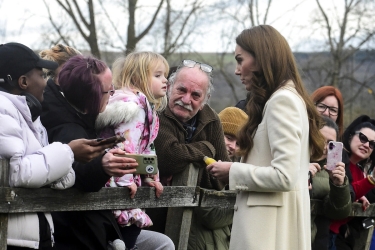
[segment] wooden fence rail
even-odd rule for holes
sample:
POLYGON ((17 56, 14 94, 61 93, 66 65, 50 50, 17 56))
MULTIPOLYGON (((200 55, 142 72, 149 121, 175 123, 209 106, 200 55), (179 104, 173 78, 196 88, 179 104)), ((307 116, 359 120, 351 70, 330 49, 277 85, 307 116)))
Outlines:
MULTIPOLYGON (((235 202, 236 191, 218 191, 203 189, 196 186, 198 173, 198 169, 191 164, 184 172, 179 175, 174 177, 173 186, 164 188, 163 194, 160 198, 156 198, 154 188, 144 187, 139 188, 134 199, 129 199, 129 189, 125 188, 103 188, 98 192, 85 192, 72 188, 64 190, 55 190, 48 188, 30 189, 9 187, 8 174, 8 160, 0 160, 0 249, 6 249, 8 213, 33 212, 72 211, 113 209, 122 209, 128 207, 139 207, 143 208, 164 207, 169 207, 166 226, 166 233, 173 241, 177 249, 183 250, 187 248, 193 208, 198 206, 205 207, 223 207, 232 208, 235 202)), ((375 217, 375 205, 371 205, 365 212, 359 203, 353 203, 351 216, 360 217, 375 217)), ((322 202, 318 200, 311 200, 311 213, 316 214, 322 214, 322 202)), ((369 249, 369 241, 371 240, 372 230, 368 230, 367 234, 363 235, 363 243, 355 249, 369 249)))

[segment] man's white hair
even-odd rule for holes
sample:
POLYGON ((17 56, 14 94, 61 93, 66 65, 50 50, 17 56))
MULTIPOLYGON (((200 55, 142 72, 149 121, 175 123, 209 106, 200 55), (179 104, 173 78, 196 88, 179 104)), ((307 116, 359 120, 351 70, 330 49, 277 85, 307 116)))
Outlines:
MULTIPOLYGON (((213 79, 212 72, 209 73, 202 70, 201 71, 207 75, 208 79, 208 85, 207 89, 202 106, 206 104, 210 96, 212 91, 214 90, 213 83, 213 79)), ((180 64, 175 72, 172 73, 169 78, 168 81, 169 86, 168 91, 168 97, 170 97, 171 91, 176 80, 177 76, 183 68, 190 68, 182 64, 180 64)))

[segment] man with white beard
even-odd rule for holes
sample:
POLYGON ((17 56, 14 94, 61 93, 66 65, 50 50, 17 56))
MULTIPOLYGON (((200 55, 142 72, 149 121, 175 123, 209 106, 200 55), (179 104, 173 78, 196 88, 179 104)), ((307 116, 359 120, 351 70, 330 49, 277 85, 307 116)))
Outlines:
MULTIPOLYGON (((162 185, 170 185, 174 174, 181 172, 191 163, 200 168, 197 186, 209 189, 222 190, 225 185, 211 176, 206 169, 206 165, 203 160, 205 155, 216 160, 229 161, 229 159, 224 141, 224 134, 218 115, 207 103, 213 89, 212 80, 212 69, 210 65, 190 60, 184 60, 177 70, 169 77, 168 100, 168 106, 160 115, 160 127, 158 136, 155 141, 155 146, 162 185)), ((232 221, 233 209, 210 208, 206 209, 198 208, 194 210, 189 240, 189 249, 206 249, 205 245, 215 245, 214 249, 228 249, 230 232, 229 227, 232 221)), ((153 211, 151 217, 154 223, 154 231, 165 232, 166 209, 157 209, 158 213, 153 211)))

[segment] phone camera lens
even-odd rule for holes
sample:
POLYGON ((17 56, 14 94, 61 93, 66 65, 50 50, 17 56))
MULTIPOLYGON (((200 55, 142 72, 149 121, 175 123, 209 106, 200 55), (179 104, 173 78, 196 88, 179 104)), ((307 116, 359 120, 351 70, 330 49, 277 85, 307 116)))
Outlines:
POLYGON ((334 144, 330 142, 329 145, 329 149, 331 150, 336 146, 334 144))

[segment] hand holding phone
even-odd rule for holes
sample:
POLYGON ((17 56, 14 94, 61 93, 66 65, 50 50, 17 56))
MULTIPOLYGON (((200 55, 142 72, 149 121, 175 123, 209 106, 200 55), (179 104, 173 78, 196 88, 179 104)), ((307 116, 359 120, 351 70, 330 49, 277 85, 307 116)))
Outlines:
POLYGON ((343 144, 340 142, 330 141, 327 146, 327 160, 326 169, 328 170, 332 170, 336 168, 337 163, 342 161, 342 156, 343 144))
POLYGON ((96 139, 98 143, 98 145, 111 144, 111 143, 116 144, 120 142, 122 142, 126 140, 123 136, 117 135, 115 136, 114 136, 107 138, 98 138, 96 139))
POLYGON ((157 157, 156 155, 138 154, 131 154, 117 155, 117 154, 114 156, 126 157, 135 159, 138 164, 136 171, 134 174, 149 174, 154 175, 158 173, 157 157))

